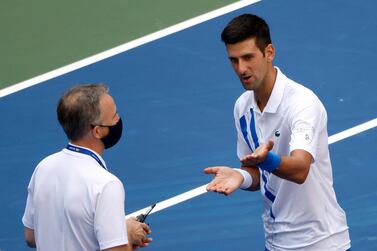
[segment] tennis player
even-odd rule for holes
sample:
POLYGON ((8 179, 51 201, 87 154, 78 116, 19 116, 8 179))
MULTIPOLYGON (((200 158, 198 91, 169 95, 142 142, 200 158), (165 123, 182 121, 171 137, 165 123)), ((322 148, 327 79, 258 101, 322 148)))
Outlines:
POLYGON ((269 27, 263 19, 251 14, 244 14, 235 18, 224 28, 221 37, 226 46, 227 55, 234 70, 246 91, 235 102, 234 115, 238 138, 237 143, 237 153, 241 163, 241 169, 220 166, 206 168, 204 173, 216 175, 207 187, 207 190, 226 194, 230 194, 238 188, 251 191, 260 190, 263 198, 264 210, 262 217, 265 234, 265 251, 291 251, 295 250, 312 251, 341 251, 350 250, 350 241, 345 212, 338 204, 333 186, 332 168, 329 155, 327 127, 327 113, 322 103, 312 91, 288 78, 272 63, 276 52, 271 41, 269 27))

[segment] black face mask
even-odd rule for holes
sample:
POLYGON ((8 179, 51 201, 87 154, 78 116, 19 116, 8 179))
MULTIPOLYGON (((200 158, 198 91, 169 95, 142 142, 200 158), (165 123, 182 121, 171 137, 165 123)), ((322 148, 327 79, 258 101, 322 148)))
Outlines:
POLYGON ((121 138, 123 126, 121 118, 119 118, 119 120, 115 125, 109 126, 105 126, 109 128, 109 132, 108 135, 102 138, 101 139, 104 145, 104 148, 107 149, 115 145, 119 140, 121 138))

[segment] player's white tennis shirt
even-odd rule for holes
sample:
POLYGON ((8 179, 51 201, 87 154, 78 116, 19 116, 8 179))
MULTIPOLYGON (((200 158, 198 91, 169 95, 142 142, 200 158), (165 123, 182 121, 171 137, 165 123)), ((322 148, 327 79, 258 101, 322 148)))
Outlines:
MULTIPOLYGON (((120 180, 106 170, 91 156, 64 149, 59 152, 49 156, 40 162, 36 168, 29 183, 27 203, 24 215, 22 219, 24 226, 34 230, 38 250, 45 251, 53 250, 58 251, 68 250, 72 251, 97 250, 123 245, 128 243, 125 219, 124 203, 125 197, 124 188, 120 180)), ((100 155, 96 155, 100 161, 104 162, 100 155)))
POLYGON ((263 112, 260 112, 253 95, 253 91, 247 91, 242 94, 235 103, 234 114, 238 137, 237 146, 237 153, 239 158, 251 153, 262 143, 266 143, 271 138, 275 143, 272 151, 284 156, 289 156, 294 149, 301 149, 311 153, 313 160, 306 181, 300 185, 280 178, 266 171, 261 170, 261 191, 265 207, 262 217, 264 223, 266 246, 270 251, 294 250, 343 251, 350 247, 350 243, 345 213, 338 204, 333 187, 332 169, 328 149, 327 116, 325 108, 313 92, 289 79, 277 68, 277 78, 271 95, 263 112))

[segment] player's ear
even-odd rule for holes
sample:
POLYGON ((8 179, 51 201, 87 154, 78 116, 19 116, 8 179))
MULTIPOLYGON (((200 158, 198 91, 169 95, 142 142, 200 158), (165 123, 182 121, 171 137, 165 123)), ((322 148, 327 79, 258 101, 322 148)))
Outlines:
POLYGON ((271 43, 267 45, 265 49, 265 55, 268 61, 268 62, 272 62, 274 58, 275 54, 275 50, 273 45, 271 43))

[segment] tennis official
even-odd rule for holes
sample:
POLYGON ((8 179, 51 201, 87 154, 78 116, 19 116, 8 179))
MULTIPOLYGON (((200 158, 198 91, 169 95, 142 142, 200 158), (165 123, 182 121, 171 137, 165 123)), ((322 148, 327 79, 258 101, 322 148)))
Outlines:
POLYGON ((345 213, 339 205, 333 187, 332 168, 328 149, 327 114, 321 102, 312 91, 286 77, 273 63, 275 50, 272 44, 268 25, 263 19, 251 14, 244 14, 235 18, 226 26, 221 35, 222 39, 226 46, 227 54, 234 70, 246 91, 235 102, 234 115, 238 138, 237 143, 237 153, 242 165, 240 169, 234 169, 227 167, 212 167, 204 169, 206 173, 216 175, 206 190, 229 194, 239 188, 252 191, 260 189, 264 204, 263 220, 265 235, 265 251, 345 251, 351 248, 345 213))
POLYGON ((133 219, 125 220, 124 204, 125 200, 125 192, 122 182, 108 171, 102 156, 104 150, 116 144, 121 137, 122 131, 122 121, 118 114, 114 100, 108 93, 108 87, 103 84, 78 85, 71 89, 60 98, 57 109, 58 119, 69 140, 68 145, 61 151, 51 155, 42 160, 35 169, 28 187, 28 194, 26 208, 22 220, 25 227, 25 238, 28 245, 42 251, 61 251, 65 250, 74 251, 110 250, 114 251, 131 250, 135 247, 146 247, 152 240, 146 236, 151 232, 148 226, 133 219))

